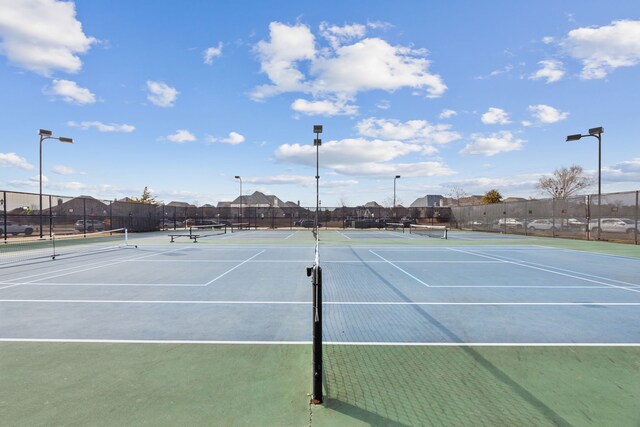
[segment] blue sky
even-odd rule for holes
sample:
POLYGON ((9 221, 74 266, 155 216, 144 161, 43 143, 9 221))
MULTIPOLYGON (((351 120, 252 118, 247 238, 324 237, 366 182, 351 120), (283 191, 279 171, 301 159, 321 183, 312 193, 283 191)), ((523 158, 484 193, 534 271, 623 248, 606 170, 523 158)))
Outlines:
POLYGON ((315 205, 315 156, 313 124, 324 125, 320 153, 322 206, 355 205, 374 200, 389 205, 393 195, 393 177, 398 174, 397 199, 405 205, 426 194, 448 195, 454 187, 468 194, 482 194, 494 187, 505 196, 541 197, 534 187, 539 178, 559 168, 579 164, 590 176, 597 177, 597 141, 594 137, 567 144, 564 137, 603 125, 603 193, 640 189, 640 119, 640 9, 636 1, 348 2, 273 1, 218 2, 0 0, 0 189, 38 193, 38 128, 75 139, 72 145, 49 139, 43 143, 44 193, 72 196, 87 195, 106 199, 139 196, 146 185, 159 200, 213 203, 234 199, 240 191, 235 175, 242 176, 244 194, 260 191, 309 206, 315 205))

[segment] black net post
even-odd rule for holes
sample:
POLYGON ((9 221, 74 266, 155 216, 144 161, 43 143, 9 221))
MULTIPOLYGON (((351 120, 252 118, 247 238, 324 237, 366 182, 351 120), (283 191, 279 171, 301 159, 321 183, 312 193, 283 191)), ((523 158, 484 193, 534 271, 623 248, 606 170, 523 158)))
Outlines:
POLYGON ((313 315, 313 329, 312 352, 312 365, 313 371, 311 404, 319 404, 323 403, 322 381, 322 314, 322 270, 319 265, 315 265, 307 270, 308 274, 312 276, 313 304, 312 303, 313 315))

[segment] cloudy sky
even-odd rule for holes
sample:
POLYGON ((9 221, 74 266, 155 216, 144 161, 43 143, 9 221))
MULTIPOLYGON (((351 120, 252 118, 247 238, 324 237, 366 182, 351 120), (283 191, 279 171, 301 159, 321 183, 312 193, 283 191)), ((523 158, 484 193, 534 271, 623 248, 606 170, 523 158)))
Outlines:
POLYGON ((44 193, 70 196, 85 195, 108 199, 140 195, 146 185, 158 199, 205 203, 234 199, 240 191, 235 175, 242 176, 244 193, 260 191, 311 206, 315 204, 315 171, 314 124, 324 125, 320 154, 322 206, 353 205, 375 200, 387 205, 393 196, 393 178, 398 174, 397 199, 406 204, 426 194, 451 194, 452 189, 478 195, 495 188, 505 196, 536 197, 535 181, 558 168, 579 165, 596 178, 598 149, 595 137, 567 144, 564 137, 603 125, 603 192, 640 190, 640 11, 636 0, 590 1, 470 2, 381 1, 263 2, 108 1, 0 0, 0 189, 38 193, 39 143, 38 128, 75 139, 73 145, 50 139, 43 142, 44 193))

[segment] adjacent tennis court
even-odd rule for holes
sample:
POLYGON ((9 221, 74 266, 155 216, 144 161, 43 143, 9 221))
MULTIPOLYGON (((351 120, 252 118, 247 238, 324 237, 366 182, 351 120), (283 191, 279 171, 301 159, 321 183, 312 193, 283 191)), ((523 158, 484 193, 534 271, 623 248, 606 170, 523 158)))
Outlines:
POLYGON ((0 346, 3 354, 0 404, 8 424, 121 424, 136 421, 157 425, 194 424, 254 425, 637 425, 640 419, 637 402, 640 395, 640 251, 637 246, 454 231, 432 237, 395 230, 320 230, 319 262, 323 269, 323 405, 310 405, 311 379, 312 287, 305 270, 314 263, 314 240, 310 230, 212 230, 174 232, 128 235, 126 244, 102 245, 98 251, 62 254, 56 257, 29 257, 35 247, 3 253, 0 268, 0 346))

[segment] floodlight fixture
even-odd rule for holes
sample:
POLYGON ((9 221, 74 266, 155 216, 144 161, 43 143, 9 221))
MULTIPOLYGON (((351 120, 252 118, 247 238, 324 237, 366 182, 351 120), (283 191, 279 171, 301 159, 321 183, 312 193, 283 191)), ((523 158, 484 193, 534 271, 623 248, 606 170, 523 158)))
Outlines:
MULTIPOLYGON (((42 144, 44 140, 51 139, 55 139, 61 142, 69 143, 73 143, 73 139, 66 137, 53 137, 52 131, 43 129, 39 129, 39 220, 40 224, 39 229, 39 233, 41 240, 43 237, 43 223, 42 188, 42 144)), ((49 231, 50 235, 52 234, 51 225, 49 231)))
POLYGON ((566 142, 579 140, 583 137, 594 137, 598 139, 598 211, 597 240, 600 240, 601 234, 601 191, 602 159, 601 140, 601 136, 605 129, 601 126, 588 129, 588 134, 584 135, 582 134, 578 134, 568 135, 566 138, 566 142))
POLYGON ((313 132, 317 134, 322 133, 323 131, 323 126, 321 125, 314 125, 313 128, 313 132))

